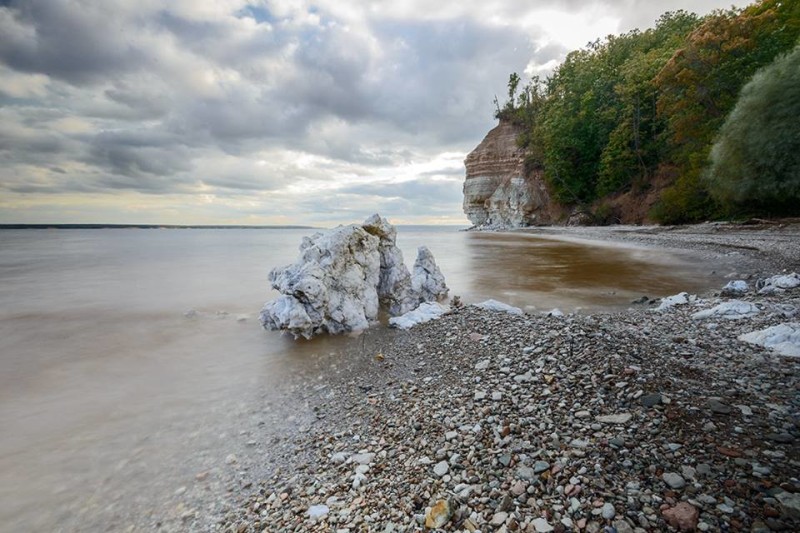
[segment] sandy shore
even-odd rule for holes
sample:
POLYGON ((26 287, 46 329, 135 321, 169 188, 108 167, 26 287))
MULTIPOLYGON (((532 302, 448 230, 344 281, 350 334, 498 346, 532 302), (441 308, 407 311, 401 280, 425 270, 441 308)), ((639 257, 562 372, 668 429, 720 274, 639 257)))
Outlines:
MULTIPOLYGON (((800 288, 771 295, 758 295, 753 289, 737 298, 757 307, 754 316, 735 320, 691 316, 728 300, 716 286, 690 303, 655 312, 656 301, 635 305, 623 312, 557 317, 500 313, 466 307, 406 332, 369 331, 347 360, 341 360, 324 380, 301 377, 286 386, 286 406, 296 402, 297 430, 270 443, 269 468, 238 471, 224 482, 230 497, 223 502, 197 500, 191 512, 179 512, 157 525, 164 529, 208 531, 423 531, 427 526, 445 531, 631 531, 696 530, 800 531, 800 361, 736 339, 741 334, 799 319, 800 288)), ((562 238, 605 239, 681 250, 709 259, 736 254, 737 272, 725 273, 754 283, 759 277, 800 269, 800 231, 797 224, 753 228, 709 225, 680 228, 536 228, 535 233, 562 238)))

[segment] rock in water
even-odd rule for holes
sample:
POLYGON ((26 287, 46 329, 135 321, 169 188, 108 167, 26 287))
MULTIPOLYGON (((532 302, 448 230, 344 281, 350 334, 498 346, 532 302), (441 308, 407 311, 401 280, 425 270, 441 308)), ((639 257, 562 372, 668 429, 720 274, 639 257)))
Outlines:
POLYGON ((447 296, 449 290, 446 285, 444 277, 436 263, 433 255, 425 245, 418 248, 418 254, 413 269, 413 275, 411 279, 413 293, 416 294, 421 302, 433 302, 441 299, 447 296))
POLYGON ((300 259, 287 267, 273 269, 269 276, 272 287, 282 294, 279 298, 266 304, 259 315, 265 329, 289 331, 296 337, 302 336, 308 338, 321 333, 338 334, 364 330, 377 319, 379 306, 383 305, 392 316, 402 315, 417 308, 420 303, 438 299, 447 293, 444 278, 427 248, 421 247, 413 279, 403 261, 402 253, 396 245, 396 228, 377 214, 370 217, 361 225, 342 226, 304 238, 300 248, 300 259))
POLYGON ((380 273, 379 239, 357 225, 340 227, 304 238, 300 248, 300 259, 288 267, 272 269, 269 276, 272 287, 285 295, 265 305, 260 314, 261 322, 266 329, 285 330, 297 336, 311 337, 316 334, 326 332, 335 334, 366 329, 371 321, 376 321, 379 307, 377 290, 380 273))
POLYGON ((404 262, 402 251, 396 245, 396 228, 385 219, 376 214, 366 219, 362 226, 367 232, 379 238, 378 249, 380 256, 380 275, 377 289, 380 302, 392 316, 399 316, 415 309, 420 302, 418 296, 413 293, 411 276, 404 262))

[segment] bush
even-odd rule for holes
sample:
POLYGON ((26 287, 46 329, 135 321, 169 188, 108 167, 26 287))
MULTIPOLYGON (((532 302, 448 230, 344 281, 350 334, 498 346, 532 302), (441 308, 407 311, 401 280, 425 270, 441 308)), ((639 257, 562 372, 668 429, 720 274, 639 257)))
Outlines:
POLYGON ((744 209, 756 213, 783 214, 800 213, 800 45, 794 50, 758 72, 743 89, 735 107, 723 125, 711 152, 712 165, 706 177, 709 190, 713 197, 732 212, 739 212, 744 209))

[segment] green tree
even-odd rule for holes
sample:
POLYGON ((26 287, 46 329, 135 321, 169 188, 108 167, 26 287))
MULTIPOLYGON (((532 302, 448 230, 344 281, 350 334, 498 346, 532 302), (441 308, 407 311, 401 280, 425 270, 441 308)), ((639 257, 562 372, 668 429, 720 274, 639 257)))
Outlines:
POLYGON ((685 222, 698 220, 715 214, 715 206, 702 178, 708 165, 710 148, 716 134, 735 103, 742 86, 757 70, 773 61, 776 56, 791 49, 800 35, 800 1, 762 0, 742 10, 718 11, 709 15, 699 27, 692 31, 654 79, 659 91, 658 114, 667 122, 666 141, 670 152, 661 163, 677 166, 679 177, 671 189, 666 190, 654 215, 663 222, 685 222))
POLYGON ((800 121, 800 45, 794 50, 758 72, 743 89, 734 109, 724 123, 711 153, 712 165, 708 174, 708 187, 714 198, 732 211, 748 210, 752 213, 800 213, 800 121))

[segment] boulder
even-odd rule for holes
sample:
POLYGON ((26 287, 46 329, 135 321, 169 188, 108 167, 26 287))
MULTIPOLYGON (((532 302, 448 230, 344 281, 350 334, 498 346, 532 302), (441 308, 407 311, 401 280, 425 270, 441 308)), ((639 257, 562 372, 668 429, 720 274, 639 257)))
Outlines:
POLYGON ((413 269, 413 274, 411 278, 411 295, 422 302, 430 302, 439 300, 446 297, 449 291, 446 285, 444 277, 436 263, 433 255, 425 245, 418 248, 418 254, 413 269))
POLYGON ((777 275, 758 281, 756 285, 759 294, 765 295, 783 292, 789 289, 793 289, 800 286, 800 275, 794 272, 786 275, 777 275))
POLYGON ((361 225, 342 226, 304 238, 300 248, 300 257, 294 264, 272 270, 269 275, 271 286, 283 295, 264 306, 259 317, 264 329, 288 331, 295 336, 308 338, 321 333, 337 334, 362 331, 377 320, 379 307, 383 306, 392 316, 403 315, 415 309, 423 302, 435 301, 448 293, 444 278, 427 247, 421 247, 415 266, 413 279, 404 263, 402 253, 396 245, 396 229, 385 219, 376 214, 370 217, 361 225))
POLYGON ((734 320, 753 317, 760 312, 759 308, 753 303, 737 300, 732 300, 722 303, 710 309, 697 312, 692 315, 692 319, 721 318, 734 320))
POLYGON ((747 334, 740 335, 738 339, 746 342, 763 346, 772 349, 776 352, 783 355, 795 357, 800 357, 800 323, 790 323, 781 324, 747 334))

